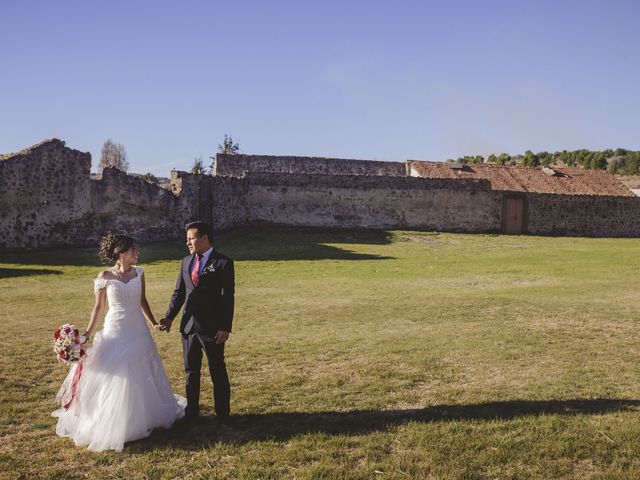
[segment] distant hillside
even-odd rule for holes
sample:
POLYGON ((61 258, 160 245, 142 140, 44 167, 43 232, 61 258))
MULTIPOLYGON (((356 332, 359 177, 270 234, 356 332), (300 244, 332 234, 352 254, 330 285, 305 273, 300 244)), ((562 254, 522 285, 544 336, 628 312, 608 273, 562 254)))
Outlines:
POLYGON ((503 165, 522 165, 531 167, 544 166, 565 166, 607 170, 612 173, 625 176, 632 175, 640 175, 640 151, 635 151, 618 148, 601 151, 592 151, 585 149, 570 151, 565 150, 558 152, 541 152, 535 153, 529 150, 522 154, 513 155, 502 153, 498 155, 492 154, 486 157, 479 155, 461 157, 457 159, 447 161, 462 163, 493 163, 503 165))

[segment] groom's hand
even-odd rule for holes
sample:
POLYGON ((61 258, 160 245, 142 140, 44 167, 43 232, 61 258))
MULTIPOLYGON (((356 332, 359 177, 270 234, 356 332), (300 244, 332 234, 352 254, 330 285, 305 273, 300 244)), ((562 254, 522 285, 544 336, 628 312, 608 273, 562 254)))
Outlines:
POLYGON ((229 332, 227 331, 219 330, 214 337, 215 341, 216 339, 216 344, 222 344, 226 342, 229 336, 229 332))
POLYGON ((170 332, 171 325, 172 321, 171 320, 167 318, 162 318, 159 323, 160 325, 160 329, 167 332, 167 333, 170 332))

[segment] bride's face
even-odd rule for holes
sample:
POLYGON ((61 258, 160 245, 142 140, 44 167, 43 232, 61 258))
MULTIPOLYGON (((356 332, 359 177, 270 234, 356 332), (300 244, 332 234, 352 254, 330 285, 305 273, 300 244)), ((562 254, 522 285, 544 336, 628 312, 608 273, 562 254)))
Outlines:
POLYGON ((133 265, 137 264, 139 253, 137 246, 135 245, 125 252, 120 254, 119 258, 121 262, 126 264, 133 265))

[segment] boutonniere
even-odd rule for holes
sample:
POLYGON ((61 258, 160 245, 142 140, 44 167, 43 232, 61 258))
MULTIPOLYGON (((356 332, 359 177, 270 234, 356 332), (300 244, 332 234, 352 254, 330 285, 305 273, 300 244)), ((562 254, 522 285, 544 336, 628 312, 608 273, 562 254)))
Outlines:
POLYGON ((212 264, 211 264, 206 267, 203 270, 200 275, 202 276, 210 273, 214 273, 216 270, 215 266, 212 264))

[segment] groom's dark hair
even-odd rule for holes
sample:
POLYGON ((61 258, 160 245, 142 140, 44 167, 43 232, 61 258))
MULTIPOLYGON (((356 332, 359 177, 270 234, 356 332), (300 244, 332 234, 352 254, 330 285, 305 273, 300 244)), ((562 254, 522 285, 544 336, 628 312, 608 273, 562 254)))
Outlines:
POLYGON ((198 237, 203 237, 201 236, 207 235, 209 242, 213 242, 213 230, 212 226, 208 222, 200 221, 196 221, 187 224, 185 228, 185 232, 191 229, 196 229, 198 237))

